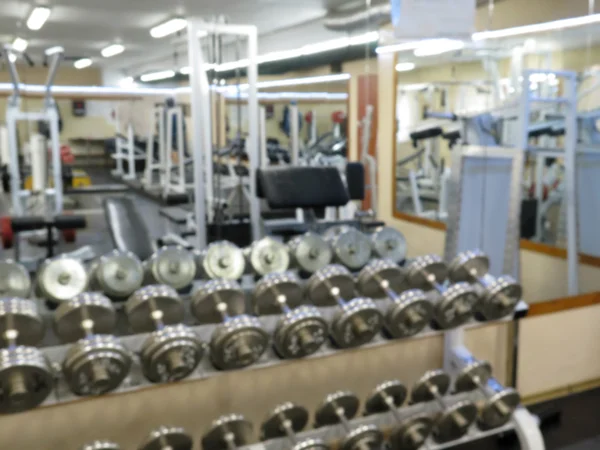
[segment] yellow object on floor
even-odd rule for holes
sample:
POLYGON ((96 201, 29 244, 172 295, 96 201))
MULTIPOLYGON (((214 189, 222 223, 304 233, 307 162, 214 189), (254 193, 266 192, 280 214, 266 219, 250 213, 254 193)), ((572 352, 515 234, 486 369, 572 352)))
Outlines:
MULTIPOLYGON (((72 171, 73 173, 73 178, 71 187, 75 188, 86 187, 92 186, 91 180, 88 174, 84 170, 76 169, 72 171)), ((33 183, 32 176, 28 175, 25 180, 24 187, 25 190, 32 190, 33 183)), ((48 181, 49 187, 53 187, 53 180, 51 176, 48 181)))

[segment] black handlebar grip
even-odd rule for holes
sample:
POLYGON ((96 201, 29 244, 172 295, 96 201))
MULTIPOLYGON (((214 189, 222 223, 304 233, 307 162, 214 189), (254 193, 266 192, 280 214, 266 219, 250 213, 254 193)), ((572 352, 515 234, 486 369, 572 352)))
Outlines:
POLYGON ((53 226, 59 230, 68 229, 84 229, 87 225, 87 221, 85 216, 79 215, 58 215, 60 216, 55 216, 53 226))
POLYGON ((46 221, 44 217, 40 216, 29 216, 25 217, 15 217, 11 218, 11 222, 12 230, 15 232, 29 231, 42 229, 46 227, 46 221))

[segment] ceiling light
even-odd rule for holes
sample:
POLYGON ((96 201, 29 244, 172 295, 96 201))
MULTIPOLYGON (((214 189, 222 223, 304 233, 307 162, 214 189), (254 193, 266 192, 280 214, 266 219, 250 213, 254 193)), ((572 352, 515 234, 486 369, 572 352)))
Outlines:
POLYGON ((414 51, 414 55, 418 57, 433 56, 442 54, 447 52, 454 51, 462 49, 465 45, 463 41, 448 39, 442 38, 444 39, 433 39, 422 41, 419 45, 414 51))
POLYGON ((164 70, 166 71, 162 71, 150 73, 142 75, 141 74, 140 80, 143 82, 147 82, 161 80, 165 79, 172 78, 175 76, 175 71, 171 70, 164 70))
POLYGON ((187 66, 180 68, 179 72, 184 75, 189 75, 191 71, 191 67, 190 66, 187 66))
POLYGON ((117 55, 121 53, 125 50, 124 46, 120 44, 112 44, 101 50, 101 52, 102 56, 106 58, 112 57, 117 55))
POLYGON ((150 35, 154 38, 161 38, 175 33, 187 27, 187 20, 182 18, 173 18, 154 27, 150 31, 150 35))
POLYGON ((137 86, 137 83, 135 83, 134 78, 130 76, 122 79, 118 83, 120 87, 125 88, 133 87, 137 86))
POLYGON ((51 12, 50 8, 43 6, 37 6, 32 9, 27 20, 26 24, 29 29, 35 31, 40 30, 49 17, 51 12))
POLYGON ((395 70, 398 72, 406 72, 411 71, 415 68, 415 64, 410 62, 402 62, 404 63, 399 63, 395 66, 395 70))
POLYGON ((51 56, 60 53, 64 53, 64 48, 61 46, 57 46, 46 49, 45 52, 46 56, 51 56))
POLYGON ((12 49, 18 52, 23 52, 27 49, 28 45, 28 41, 19 37, 16 37, 12 44, 12 49))
POLYGON ((375 42, 379 40, 379 32, 375 31, 371 31, 373 32, 369 32, 359 35, 348 38, 350 46, 359 45, 375 42))
POLYGON ((81 69, 86 68, 92 65, 92 60, 89 58, 83 58, 74 62, 74 67, 77 69, 81 69))
POLYGON ((13 53, 9 53, 9 61, 13 63, 17 61, 17 56, 13 53))
POLYGON ((406 51, 414 50, 419 47, 419 45, 424 41, 411 41, 403 43, 396 44, 383 46, 376 48, 376 53, 379 54, 392 53, 406 51))

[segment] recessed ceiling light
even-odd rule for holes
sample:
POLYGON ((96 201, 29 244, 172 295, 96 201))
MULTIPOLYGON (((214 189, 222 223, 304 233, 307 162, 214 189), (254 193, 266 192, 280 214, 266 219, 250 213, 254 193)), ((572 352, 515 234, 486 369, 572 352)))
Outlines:
POLYGON ((102 56, 106 58, 112 57, 117 55, 121 53, 125 50, 124 46, 120 44, 112 44, 101 50, 101 52, 102 56))
POLYGON ((183 18, 173 18, 154 27, 150 31, 150 35, 154 38, 161 38, 175 33, 182 30, 187 27, 187 20, 183 18))
POLYGON ((166 71, 162 71, 150 73, 142 75, 141 74, 140 80, 143 82, 147 82, 161 80, 165 79, 172 78, 175 76, 175 71, 171 70, 164 70, 166 71))
POLYGON ((28 45, 28 41, 22 38, 18 37, 13 41, 12 45, 12 49, 18 52, 23 52, 27 49, 28 45))
POLYGON ((28 17, 26 24, 29 29, 35 31, 40 30, 45 23, 49 17, 51 12, 50 8, 43 6, 35 6, 32 10, 28 17))
POLYGON ((92 65, 93 61, 89 58, 83 58, 74 62, 74 67, 77 69, 81 69, 86 68, 92 65))
POLYGON ((415 68, 415 64, 410 62, 402 62, 404 63, 399 63, 395 66, 395 70, 398 72, 406 72, 411 71, 415 68))

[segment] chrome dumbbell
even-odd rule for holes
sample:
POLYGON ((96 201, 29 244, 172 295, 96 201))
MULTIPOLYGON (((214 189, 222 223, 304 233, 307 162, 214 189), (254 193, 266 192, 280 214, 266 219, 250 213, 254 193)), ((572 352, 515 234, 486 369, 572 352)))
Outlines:
POLYGON ((448 393, 451 382, 450 376, 440 370, 433 370, 424 374, 414 386, 411 392, 411 403, 418 403, 434 401, 440 406, 440 411, 434 421, 432 431, 432 435, 435 440, 440 443, 446 443, 460 438, 466 434, 470 426, 475 422, 477 415, 477 408, 471 401, 460 401, 451 405, 447 404, 443 397, 448 393))
POLYGON ((110 300, 102 294, 97 292, 86 292, 79 295, 67 302, 63 302, 56 311, 54 317, 54 328, 58 337, 65 342, 76 342, 69 349, 62 363, 62 370, 66 381, 71 391, 77 395, 100 395, 111 391, 119 387, 128 374, 131 366, 131 359, 130 352, 123 346, 118 338, 110 334, 114 331, 116 324, 116 313, 110 300))
POLYGON ((384 317, 384 326, 386 331, 395 338, 402 338, 412 336, 422 331, 431 321, 433 317, 433 305, 424 292, 418 289, 409 289, 404 271, 395 263, 388 259, 373 260, 362 269, 357 278, 357 288, 364 295, 371 298, 388 297, 393 303, 388 309, 384 317))
POLYGON ((479 313, 487 320, 496 320, 513 313, 516 305, 522 297, 522 286, 510 276, 506 275, 495 277, 488 273, 490 265, 489 259, 485 253, 480 250, 473 250, 460 253, 450 262, 448 275, 450 280, 455 283, 462 282, 476 283, 480 286, 481 296, 480 300, 475 306, 475 311, 479 313))
POLYGON ((474 359, 459 372, 455 381, 455 390, 458 392, 469 392, 475 390, 479 390, 484 396, 486 400, 480 409, 478 421, 480 428, 487 430, 500 427, 506 424, 512 417, 514 411, 519 405, 521 401, 519 393, 514 388, 506 388, 499 384, 492 376, 492 369, 490 363, 483 361, 478 361, 474 359))
POLYGON ((433 419, 428 415, 424 413, 416 414, 406 418, 402 418, 398 410, 404 403, 407 397, 407 389, 399 380, 390 380, 378 385, 368 398, 365 404, 365 414, 368 415, 384 413, 388 411, 392 413, 397 423, 390 433, 389 442, 389 450, 417 450, 421 448, 431 433, 433 425, 433 419))
POLYGON ((261 427, 261 440, 265 441, 278 438, 286 437, 289 442, 289 450, 329 450, 330 448, 325 442, 320 439, 315 438, 299 439, 296 435, 305 428, 309 419, 309 413, 305 408, 290 402, 287 402, 276 407, 269 415, 261 427))
POLYGON ((153 254, 148 260, 144 262, 145 275, 144 284, 149 285, 166 285, 178 290, 184 289, 193 283, 196 273, 196 263, 193 254, 182 247, 176 246, 172 247, 163 247, 153 254))
POLYGON ((256 285, 253 295, 253 301, 255 312, 259 315, 278 314, 283 314, 277 325, 273 338, 276 351, 283 358, 298 358, 307 356, 318 351, 327 338, 327 323, 318 309, 312 305, 303 305, 304 297, 303 289, 297 276, 291 272, 266 274, 256 285))
POLYGON ((242 250, 234 244, 228 241, 218 241, 208 245, 206 249, 194 251, 197 266, 196 279, 225 279, 236 280, 241 278, 244 273, 246 266, 245 258, 242 250))
POLYGON ((24 298, 29 296, 31 289, 31 281, 29 273, 23 265, 11 260, 0 261, 0 297, 13 297, 24 298))
POLYGON ((256 363, 267 349, 269 338, 268 334, 263 328, 258 318, 245 314, 246 307, 245 296, 238 283, 232 280, 211 280, 201 285, 192 295, 192 311, 195 317, 202 323, 220 323, 211 336, 210 349, 210 357, 213 365, 219 369, 226 370, 240 368, 256 363))
POLYGON ((418 257, 410 263, 407 269, 407 275, 408 285, 413 288, 426 291, 435 290, 439 295, 434 307, 433 321, 439 328, 446 329, 458 327, 467 322, 472 316, 474 307, 478 299, 476 292, 469 283, 456 283, 446 288, 442 284, 446 280, 448 273, 447 265, 436 255, 428 255, 418 257))
POLYGON ((109 441, 96 441, 82 447, 81 450, 121 450, 121 447, 117 444, 113 442, 109 441))
POLYGON ((360 403, 359 399, 353 393, 344 391, 339 391, 327 396, 315 413, 315 427, 327 426, 341 424, 345 430, 346 434, 339 447, 342 450, 379 450, 383 442, 383 433, 374 425, 362 425, 354 427, 348 422, 356 416, 359 409, 360 403))
POLYGON ((296 236, 287 243, 289 250, 291 261, 290 266, 296 268, 302 273, 311 274, 325 267, 331 263, 333 255, 329 243, 319 235, 313 232, 308 232, 301 235, 296 236))
POLYGON ((213 422, 209 431, 202 437, 202 446, 203 450, 234 450, 241 446, 245 446, 251 442, 253 429, 252 424, 241 415, 232 414, 222 416, 213 422))
POLYGON ((243 251, 247 261, 247 268, 250 272, 260 276, 270 273, 283 272, 288 270, 290 262, 290 257, 288 249, 283 243, 277 241, 270 237, 265 237, 257 241, 255 241, 243 251))
POLYGON ((141 287, 144 279, 144 269, 142 263, 136 255, 131 252, 115 250, 100 257, 92 263, 89 273, 89 277, 90 281, 89 285, 91 291, 100 291, 112 299, 125 299, 130 296, 133 292, 141 287))
POLYGON ((356 347, 368 343, 380 332, 383 321, 383 315, 371 299, 364 297, 355 297, 354 280, 352 274, 343 266, 334 264, 315 272, 307 282, 306 289, 308 296, 315 305, 324 306, 338 305, 339 309, 331 323, 331 334, 334 341, 339 347, 345 348, 356 347))
POLYGON ((47 300, 51 306, 56 306, 62 302, 67 301, 84 292, 87 288, 89 280, 85 266, 80 260, 66 255, 62 255, 55 258, 45 260, 43 264, 39 268, 36 281, 36 293, 38 297, 47 300))
POLYGON ((204 355, 205 347, 196 334, 191 328, 181 323, 184 319, 185 309, 182 301, 174 288, 164 285, 150 285, 137 290, 126 302, 125 309, 131 328, 136 332, 152 332, 143 343, 140 353, 144 375, 152 382, 162 382, 177 381, 187 377, 195 370, 204 355))
POLYGON ((368 236, 371 238, 373 253, 377 258, 388 259, 394 262, 399 263, 406 259, 407 245, 404 235, 398 230, 394 228, 386 226, 382 226, 377 228, 373 233, 368 236))
POLYGON ((0 334, 2 338, 4 347, 0 351, 0 413, 13 413, 28 410, 35 407, 44 402, 51 392, 54 384, 54 377, 50 364, 42 352, 34 346, 40 342, 44 334, 44 324, 34 301, 17 298, 0 298, 0 334))
POLYGON ((163 426, 153 431, 149 435, 138 448, 138 450, 192 450, 193 446, 193 442, 191 437, 183 428, 163 426))
POLYGON ((348 226, 334 226, 325 231, 324 236, 325 240, 330 244, 333 254, 333 261, 354 270, 362 268, 370 260, 372 249, 372 243, 368 236, 355 228, 348 226))

